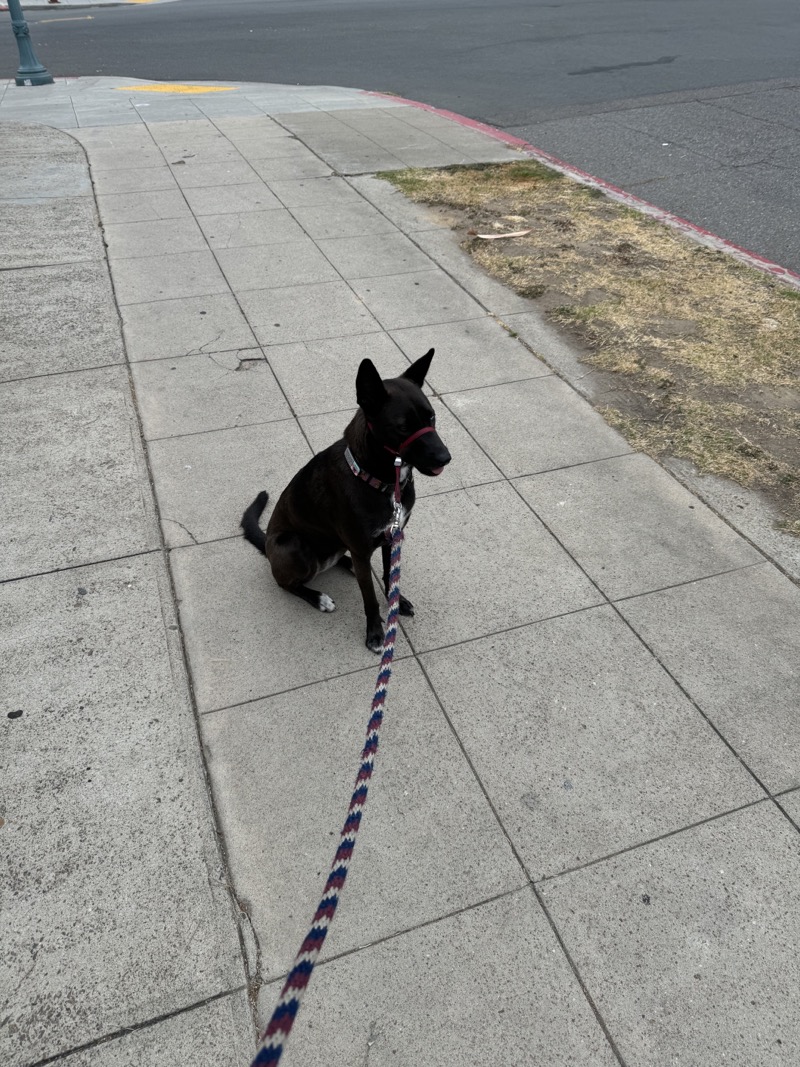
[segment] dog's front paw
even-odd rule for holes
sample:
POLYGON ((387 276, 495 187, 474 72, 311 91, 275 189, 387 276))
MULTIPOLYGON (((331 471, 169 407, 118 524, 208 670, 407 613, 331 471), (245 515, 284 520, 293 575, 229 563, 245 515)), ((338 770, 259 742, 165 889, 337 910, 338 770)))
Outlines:
POLYGON ((401 595, 399 599, 399 615, 404 616, 413 617, 415 614, 415 610, 413 604, 407 599, 401 595))
POLYGON ((377 654, 381 654, 383 650, 384 638, 384 634, 382 628, 378 629, 368 628, 365 643, 367 648, 372 652, 377 654))
POLYGON ((326 594, 322 593, 319 596, 317 607, 322 612, 333 612, 336 607, 335 602, 326 594))

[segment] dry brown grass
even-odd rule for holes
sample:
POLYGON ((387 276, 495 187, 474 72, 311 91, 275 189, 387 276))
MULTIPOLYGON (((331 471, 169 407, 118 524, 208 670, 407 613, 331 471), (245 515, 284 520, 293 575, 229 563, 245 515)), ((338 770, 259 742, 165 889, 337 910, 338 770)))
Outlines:
POLYGON ((720 253, 703 248, 670 229, 530 160, 516 163, 400 172, 384 175, 414 200, 451 209, 465 248, 490 274, 537 302, 549 316, 580 339, 590 352, 585 361, 620 381, 613 406, 602 412, 635 446, 655 456, 669 454, 692 460, 701 471, 722 475, 767 492, 785 516, 784 528, 800 536, 800 294, 720 253), (481 241, 476 234, 509 232, 530 227, 527 237, 493 241, 481 241))

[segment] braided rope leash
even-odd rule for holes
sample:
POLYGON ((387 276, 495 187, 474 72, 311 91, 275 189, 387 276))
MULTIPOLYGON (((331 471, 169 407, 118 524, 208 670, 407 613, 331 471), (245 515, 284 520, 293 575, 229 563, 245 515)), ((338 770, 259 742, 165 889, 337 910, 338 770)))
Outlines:
POLYGON ((390 580, 388 595, 389 607, 382 654, 366 737, 353 792, 331 869, 309 931, 301 946, 281 992, 278 1003, 261 1038, 261 1044, 251 1067, 273 1067, 279 1063, 315 965, 334 917, 347 876, 362 818, 379 742, 379 733, 382 723, 396 640, 400 593, 399 589, 401 548, 403 534, 397 510, 391 532, 390 580))

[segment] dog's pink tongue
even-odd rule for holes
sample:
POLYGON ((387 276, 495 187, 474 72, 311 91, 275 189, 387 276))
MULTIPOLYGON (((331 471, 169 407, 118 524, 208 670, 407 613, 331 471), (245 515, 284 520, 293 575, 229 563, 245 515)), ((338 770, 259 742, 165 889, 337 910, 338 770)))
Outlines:
POLYGON ((436 476, 440 475, 443 471, 445 467, 439 467, 441 468, 436 468, 431 471, 432 475, 436 476))

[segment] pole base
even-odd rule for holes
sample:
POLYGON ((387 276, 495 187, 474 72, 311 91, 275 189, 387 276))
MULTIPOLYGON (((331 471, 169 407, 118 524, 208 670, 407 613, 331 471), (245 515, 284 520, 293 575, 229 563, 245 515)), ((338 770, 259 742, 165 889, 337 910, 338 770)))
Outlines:
POLYGON ((54 83, 54 79, 44 67, 41 71, 34 71, 17 74, 15 80, 16 86, 34 86, 54 83))

